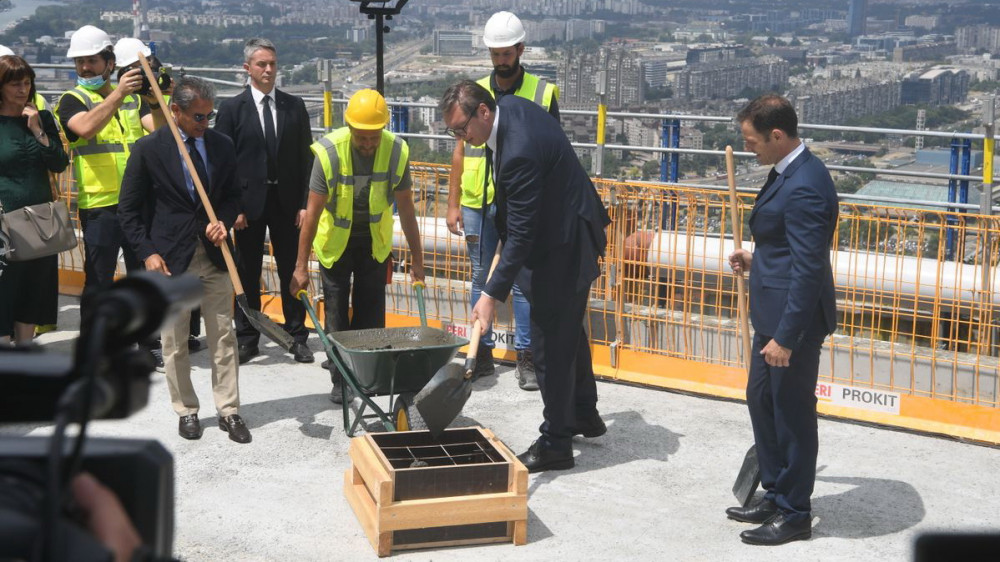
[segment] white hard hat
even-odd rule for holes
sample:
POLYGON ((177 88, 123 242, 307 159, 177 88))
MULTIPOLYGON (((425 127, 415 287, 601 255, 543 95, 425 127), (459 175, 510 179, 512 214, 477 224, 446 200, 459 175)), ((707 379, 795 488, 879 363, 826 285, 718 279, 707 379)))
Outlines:
POLYGON ((72 58, 95 55, 108 48, 112 48, 112 43, 107 33, 100 29, 91 25, 85 25, 76 31, 71 35, 69 48, 66 57, 72 58))
POLYGON ((505 11, 501 11, 492 15, 487 22, 484 29, 483 42, 489 48, 496 48, 509 47, 525 41, 525 31, 521 21, 517 16, 510 12, 505 11))
POLYGON ((0 45, 0 56, 15 55, 15 53, 9 48, 3 45, 0 45))
POLYGON ((114 52, 116 60, 116 66, 122 68, 131 65, 139 60, 138 53, 141 51, 144 56, 149 57, 152 53, 149 47, 144 44, 141 40, 134 38, 123 38, 118 40, 114 47, 114 52))

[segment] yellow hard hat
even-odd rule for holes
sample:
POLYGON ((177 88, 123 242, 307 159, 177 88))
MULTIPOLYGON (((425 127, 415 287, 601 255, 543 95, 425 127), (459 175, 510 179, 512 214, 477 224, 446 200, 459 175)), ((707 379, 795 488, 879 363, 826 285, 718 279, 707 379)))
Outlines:
POLYGON ((344 116, 347 123, 353 128, 367 130, 375 130, 384 128, 390 121, 389 111, 383 96, 375 90, 369 89, 364 89, 355 93, 349 100, 344 116))

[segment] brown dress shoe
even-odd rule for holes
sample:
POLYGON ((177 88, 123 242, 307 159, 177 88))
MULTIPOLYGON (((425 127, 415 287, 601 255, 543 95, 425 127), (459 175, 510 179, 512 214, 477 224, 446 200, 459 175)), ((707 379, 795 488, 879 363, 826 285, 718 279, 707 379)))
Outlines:
POLYGON ((228 432, 230 440, 239 443, 251 443, 252 437, 245 423, 237 413, 229 416, 219 418, 219 428, 224 431, 228 432))
POLYGON ((202 428, 197 413, 179 417, 179 435, 185 439, 194 440, 199 439, 202 435, 202 428))

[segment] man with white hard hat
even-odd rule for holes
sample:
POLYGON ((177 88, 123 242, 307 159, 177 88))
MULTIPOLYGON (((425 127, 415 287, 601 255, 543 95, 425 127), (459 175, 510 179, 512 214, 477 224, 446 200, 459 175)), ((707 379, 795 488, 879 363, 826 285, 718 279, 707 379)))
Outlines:
MULTIPOLYGON (((472 146, 458 139, 453 154, 447 220, 449 230, 456 235, 464 234, 472 267, 471 305, 475 305, 486 282, 490 263, 500 238, 493 221, 496 212, 493 178, 486 175, 485 146, 472 146)), ((521 20, 512 13, 503 10, 492 15, 484 27, 483 42, 489 50, 494 71, 477 82, 491 92, 497 101, 505 95, 513 94, 533 101, 542 107, 558 121, 559 115, 557 100, 559 91, 557 86, 527 72, 520 62, 526 34, 521 20)), ((512 294, 515 325, 516 375, 520 388, 527 390, 538 390, 531 350, 530 323, 530 306, 519 285, 515 285, 512 294)), ((475 377, 491 375, 496 371, 492 353, 495 346, 492 331, 483 334, 477 355, 475 377)))
POLYGON ((73 59, 77 76, 77 86, 63 94, 58 101, 56 112, 69 142, 78 197, 78 206, 85 251, 84 269, 85 277, 81 314, 86 314, 90 295, 111 285, 118 261, 119 248, 124 254, 126 266, 129 271, 141 269, 141 264, 130 247, 126 244, 116 215, 122 178, 131 147, 138 139, 165 123, 161 113, 150 111, 158 107, 152 97, 135 95, 143 86, 142 69, 134 69, 121 76, 116 87, 111 86, 110 77, 115 68, 116 59, 111 40, 107 33, 96 27, 86 24, 71 35, 67 57, 73 59))

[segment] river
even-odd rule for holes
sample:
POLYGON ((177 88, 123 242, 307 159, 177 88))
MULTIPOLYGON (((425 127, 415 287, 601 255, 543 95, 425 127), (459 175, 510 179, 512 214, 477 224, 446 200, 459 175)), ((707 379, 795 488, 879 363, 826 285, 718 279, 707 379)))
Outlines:
POLYGON ((59 2, 52 0, 12 0, 14 6, 9 10, 0 12, 0 32, 5 32, 9 26, 22 19, 34 15, 37 8, 41 6, 59 4, 59 2))

